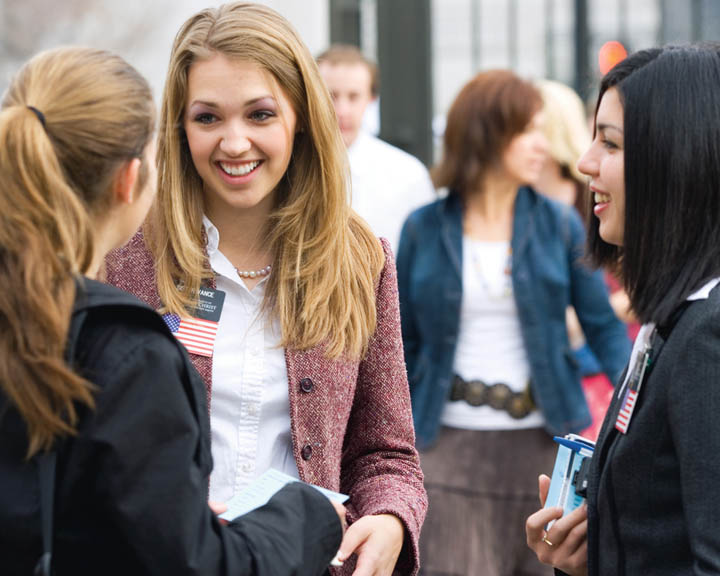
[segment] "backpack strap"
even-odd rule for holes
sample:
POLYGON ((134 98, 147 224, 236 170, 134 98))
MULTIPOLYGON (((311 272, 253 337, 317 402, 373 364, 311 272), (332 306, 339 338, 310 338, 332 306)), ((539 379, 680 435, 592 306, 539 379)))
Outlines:
MULTIPOLYGON (((54 502, 57 450, 57 445, 51 449, 41 453, 36 458, 39 478, 40 496, 40 507, 42 527, 42 533, 43 553, 36 565, 34 572, 34 576, 51 576, 52 572, 53 529, 54 519, 54 502)), ((83 309, 75 312, 72 316, 65 353, 65 362, 70 365, 74 356, 77 340, 84 321, 87 315, 87 311, 83 309)))

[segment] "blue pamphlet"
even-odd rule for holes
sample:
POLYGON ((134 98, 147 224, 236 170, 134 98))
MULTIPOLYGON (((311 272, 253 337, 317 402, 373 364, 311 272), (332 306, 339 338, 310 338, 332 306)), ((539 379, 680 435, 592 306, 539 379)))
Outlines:
MULTIPOLYGON (((229 509, 218 517, 230 521, 266 504, 274 494, 287 484, 291 482, 298 482, 298 479, 271 468, 264 473, 247 487, 225 503, 229 509)), ((343 504, 350 496, 328 490, 324 488, 309 484, 324 494, 331 500, 343 504)))
MULTIPOLYGON (((594 442, 577 435, 571 434, 562 437, 553 437, 559 445, 545 507, 562 507, 565 515, 577 508, 586 500, 584 496, 587 483, 587 472, 594 449, 594 442)), ((554 520, 545 527, 549 530, 554 520)))

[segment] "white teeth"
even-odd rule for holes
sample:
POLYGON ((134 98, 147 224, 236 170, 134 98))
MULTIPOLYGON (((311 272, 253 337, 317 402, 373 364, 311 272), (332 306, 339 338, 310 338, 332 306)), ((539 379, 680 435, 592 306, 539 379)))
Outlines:
POLYGON ((594 202, 597 204, 610 202, 610 196, 606 194, 595 192, 594 195, 594 202))
POLYGON ((221 162, 219 163, 222 169, 228 174, 234 176, 241 176, 245 175, 249 173, 257 167, 260 163, 260 161, 254 161, 249 163, 240 165, 234 164, 232 165, 221 162))

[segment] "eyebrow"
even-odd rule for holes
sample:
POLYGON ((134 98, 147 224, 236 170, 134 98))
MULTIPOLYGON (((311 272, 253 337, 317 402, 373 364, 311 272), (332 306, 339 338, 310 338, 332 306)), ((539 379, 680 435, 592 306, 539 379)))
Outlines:
MULTIPOLYGON (((275 98, 271 95, 263 95, 246 101, 243 105, 245 107, 251 106, 266 99, 271 101, 275 105, 275 98)), ((194 100, 190 105, 190 107, 197 105, 202 105, 211 108, 219 108, 219 106, 216 102, 203 100, 194 100)))
POLYGON ((599 123, 597 126, 597 130, 600 131, 604 131, 609 129, 613 129, 621 134, 623 134, 623 130, 619 127, 615 125, 611 124, 603 123, 599 123))

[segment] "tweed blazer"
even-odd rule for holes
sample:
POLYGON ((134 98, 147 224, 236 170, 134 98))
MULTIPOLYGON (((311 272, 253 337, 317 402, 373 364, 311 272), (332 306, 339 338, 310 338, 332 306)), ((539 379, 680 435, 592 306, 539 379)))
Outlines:
MULTIPOLYGON (((396 273, 393 257, 387 241, 381 240, 385 254, 385 264, 376 285, 377 326, 363 360, 327 359, 321 346, 306 350, 285 349, 288 378, 292 445, 300 479, 315 484, 351 495, 347 506, 349 523, 365 515, 389 513, 398 517, 405 525, 406 537, 396 568, 396 574, 416 574, 419 567, 418 540, 427 507, 427 499, 415 444, 409 392, 402 345, 396 273)), ((157 290, 154 262, 140 231, 126 246, 111 253, 106 260, 107 282, 136 295, 155 309, 162 307, 157 290)), ((192 354, 191 360, 205 382, 209 405, 212 391, 212 359, 192 354)), ((341 570, 333 569, 335 574, 351 574, 355 563, 351 558, 341 570)))

